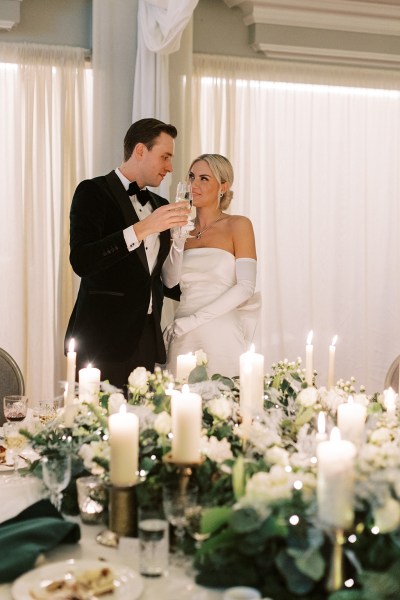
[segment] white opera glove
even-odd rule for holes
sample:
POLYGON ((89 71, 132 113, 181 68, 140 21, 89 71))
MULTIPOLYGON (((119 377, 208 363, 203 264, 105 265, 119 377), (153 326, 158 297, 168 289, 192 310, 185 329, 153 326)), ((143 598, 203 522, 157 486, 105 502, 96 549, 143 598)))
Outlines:
POLYGON ((170 326, 172 330, 168 333, 171 339, 185 334, 203 324, 236 308, 250 298, 254 293, 256 281, 257 260, 249 258, 238 258, 236 261, 236 277, 237 283, 218 298, 206 306, 201 308, 194 314, 176 319, 170 326))
POLYGON ((189 231, 182 232, 183 227, 177 227, 175 228, 171 228, 171 240, 172 242, 169 254, 164 263, 162 269, 162 280, 165 286, 171 289, 179 283, 181 274, 184 248, 186 240, 190 235, 189 231))

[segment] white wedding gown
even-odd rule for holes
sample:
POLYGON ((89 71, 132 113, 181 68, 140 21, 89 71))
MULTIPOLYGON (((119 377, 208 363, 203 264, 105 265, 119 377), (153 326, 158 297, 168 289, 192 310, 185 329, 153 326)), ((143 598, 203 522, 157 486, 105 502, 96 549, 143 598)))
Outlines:
MULTIPOLYGON (((249 349, 251 341, 247 338, 254 335, 259 305, 259 294, 255 294, 252 298, 238 309, 232 310, 201 325, 172 341, 168 349, 167 368, 171 373, 176 374, 176 363, 178 355, 203 350, 208 357, 207 372, 209 377, 216 373, 230 377, 239 375, 239 355, 249 349)), ((214 301, 236 284, 236 259, 232 254, 224 250, 216 248, 195 248, 184 251, 182 272, 180 281, 181 295, 179 306, 174 318, 189 316, 214 301)))

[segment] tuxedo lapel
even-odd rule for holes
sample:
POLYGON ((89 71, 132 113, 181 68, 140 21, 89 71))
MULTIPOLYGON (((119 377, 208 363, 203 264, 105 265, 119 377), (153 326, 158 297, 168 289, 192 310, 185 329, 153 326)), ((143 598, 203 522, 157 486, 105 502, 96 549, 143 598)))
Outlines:
MULTIPOLYGON (((107 175, 105 177, 113 196, 117 203, 123 215, 125 223, 127 227, 131 226, 140 221, 134 208, 128 194, 119 178, 113 170, 107 175)), ((149 268, 144 245, 143 243, 135 250, 145 269, 149 272, 149 268)))

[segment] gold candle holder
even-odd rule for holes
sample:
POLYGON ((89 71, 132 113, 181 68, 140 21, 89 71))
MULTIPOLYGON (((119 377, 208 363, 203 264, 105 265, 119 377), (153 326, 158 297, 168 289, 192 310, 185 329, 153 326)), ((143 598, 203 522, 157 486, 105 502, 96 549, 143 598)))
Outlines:
POLYGON ((97 542, 104 546, 118 547, 119 537, 138 537, 138 515, 137 486, 142 483, 143 479, 138 480, 135 484, 128 486, 109 486, 109 497, 108 508, 109 512, 108 521, 108 529, 100 533, 96 538, 97 542))
POLYGON ((332 592, 342 589, 344 583, 343 568, 343 547, 345 539, 343 529, 337 528, 333 530, 331 537, 333 544, 330 569, 327 582, 327 591, 332 592))
POLYGON ((186 490, 189 484, 190 479, 193 473, 193 469, 199 466, 204 462, 205 458, 201 457, 198 462, 190 462, 186 463, 180 462, 176 462, 173 457, 172 452, 168 452, 170 453, 165 454, 163 458, 164 462, 174 467, 178 473, 179 481, 179 486, 182 492, 186 490))

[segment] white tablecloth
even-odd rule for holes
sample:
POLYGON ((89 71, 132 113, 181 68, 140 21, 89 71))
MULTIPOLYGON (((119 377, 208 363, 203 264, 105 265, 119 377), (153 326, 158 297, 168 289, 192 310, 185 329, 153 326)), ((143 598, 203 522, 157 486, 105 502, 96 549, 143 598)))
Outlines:
MULTIPOLYGON (((71 518, 80 524, 81 530, 81 541, 77 544, 61 544, 43 557, 43 564, 56 562, 71 559, 104 559, 112 563, 123 564, 138 572, 138 540, 133 538, 120 538, 119 548, 110 548, 99 545, 96 541, 96 536, 105 526, 83 525, 79 518, 71 518)), ((197 586, 190 575, 190 562, 185 569, 171 566, 167 574, 158 578, 143 578, 144 584, 144 592, 139 600, 218 600, 222 598, 222 592, 207 589, 197 586)), ((12 517, 28 506, 39 499, 44 494, 40 483, 36 478, 30 477, 7 482, 5 474, 0 476, 0 522, 12 517)), ((11 588, 13 584, 0 584, 0 600, 12 600, 11 588)))

